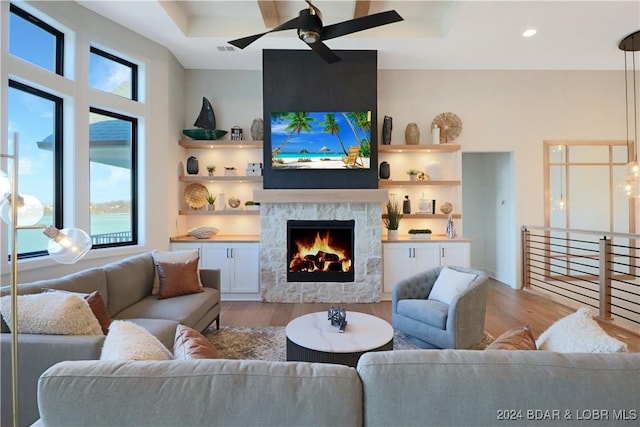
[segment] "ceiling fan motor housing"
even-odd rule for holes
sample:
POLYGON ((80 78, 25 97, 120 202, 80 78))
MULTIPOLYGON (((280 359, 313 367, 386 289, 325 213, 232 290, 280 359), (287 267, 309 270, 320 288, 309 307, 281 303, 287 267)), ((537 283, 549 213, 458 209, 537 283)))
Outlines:
POLYGON ((299 38, 307 44, 317 43, 321 38, 322 24, 321 18, 317 15, 313 9, 302 9, 299 14, 302 21, 302 23, 297 31, 299 38))

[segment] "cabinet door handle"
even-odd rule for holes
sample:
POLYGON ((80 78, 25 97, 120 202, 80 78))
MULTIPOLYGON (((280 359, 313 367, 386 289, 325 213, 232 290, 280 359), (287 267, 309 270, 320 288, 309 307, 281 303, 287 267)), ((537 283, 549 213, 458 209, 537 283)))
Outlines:
POLYGON ((441 248, 441 257, 443 258, 445 257, 444 248, 441 248))

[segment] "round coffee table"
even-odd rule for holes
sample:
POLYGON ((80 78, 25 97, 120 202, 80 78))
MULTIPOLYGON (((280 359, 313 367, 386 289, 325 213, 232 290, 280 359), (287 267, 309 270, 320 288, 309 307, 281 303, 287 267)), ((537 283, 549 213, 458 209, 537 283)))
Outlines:
POLYGON ((394 332, 392 326, 384 320, 374 316, 357 312, 346 312, 347 327, 342 334, 337 327, 331 325, 326 312, 316 312, 293 319, 286 327, 287 349, 286 348, 287 361, 299 361, 341 364, 354 367, 363 353, 371 351, 392 350, 394 332))

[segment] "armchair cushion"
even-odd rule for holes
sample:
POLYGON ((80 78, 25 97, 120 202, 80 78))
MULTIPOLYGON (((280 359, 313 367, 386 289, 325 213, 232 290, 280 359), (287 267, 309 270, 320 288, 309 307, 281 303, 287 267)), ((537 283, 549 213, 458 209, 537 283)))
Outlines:
POLYGON ((442 302, 446 304, 450 304, 456 296, 460 295, 477 276, 478 275, 454 270, 444 266, 440 272, 429 294, 428 299, 442 302))
POLYGON ((398 302, 397 309, 397 313, 412 319, 432 326, 441 329, 446 329, 446 325, 449 306, 439 301, 430 300, 406 299, 398 302))

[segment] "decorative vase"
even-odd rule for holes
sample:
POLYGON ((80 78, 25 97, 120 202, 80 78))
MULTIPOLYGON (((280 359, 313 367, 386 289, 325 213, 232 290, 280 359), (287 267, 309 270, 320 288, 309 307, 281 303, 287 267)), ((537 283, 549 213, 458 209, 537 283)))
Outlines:
POLYGON ((440 129, 437 124, 434 124, 432 130, 432 144, 440 144, 440 129))
POLYGON ((405 195, 405 198, 403 202, 403 214, 410 214, 411 212, 411 203, 408 195, 405 195))
POLYGON ((417 124, 412 122, 407 125, 407 126, 405 130, 405 138, 406 144, 411 145, 415 145, 419 143, 420 139, 420 132, 417 124))
POLYGON ((449 214, 447 223, 446 228, 446 234, 449 239, 453 239, 456 235, 455 227, 453 221, 452 215, 450 214, 449 214))
POLYGON ((409 177, 410 181, 417 181, 418 175, 416 174, 409 174, 409 177))
POLYGON ((199 172, 199 167, 197 158, 193 156, 192 156, 188 158, 187 163, 187 172, 188 174, 197 175, 199 172))
POLYGON ((263 119, 261 118, 257 118, 253 120, 250 130, 252 140, 257 141, 263 140, 264 132, 264 126, 263 119))
POLYGON ((427 175, 428 173, 430 179, 434 181, 438 181, 443 179, 443 171, 442 166, 439 161, 435 160, 434 160, 427 165, 427 175))
POLYGON ((395 230, 388 230, 388 240, 398 240, 398 231, 397 229, 395 230))
POLYGON ((379 175, 380 179, 389 179, 390 177, 390 165, 388 162, 384 161, 380 163, 379 171, 379 175))
POLYGON ((382 144, 385 145, 390 145, 391 141, 392 127, 392 117, 390 116, 384 116, 383 122, 382 133, 382 144))
POLYGON ((218 202, 218 206, 219 210, 225 210, 226 204, 225 193, 219 193, 217 198, 218 202))
POLYGON ((209 204, 208 207, 208 211, 215 211, 215 205, 213 204, 209 204))

